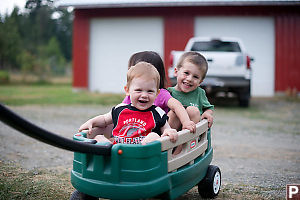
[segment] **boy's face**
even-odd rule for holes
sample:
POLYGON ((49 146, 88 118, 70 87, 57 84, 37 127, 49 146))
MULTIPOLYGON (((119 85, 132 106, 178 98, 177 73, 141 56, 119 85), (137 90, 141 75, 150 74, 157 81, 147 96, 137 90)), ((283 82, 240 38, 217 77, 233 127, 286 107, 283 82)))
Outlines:
POLYGON ((125 88, 126 95, 130 95, 131 102, 133 106, 140 110, 145 110, 152 106, 154 102, 154 101, 157 96, 159 92, 157 89, 157 86, 155 80, 146 80, 142 78, 134 78, 131 82, 129 89, 126 85, 125 88))
POLYGON ((175 72, 174 74, 177 78, 177 83, 175 87, 176 90, 187 93, 192 91, 199 87, 202 81, 202 74, 199 68, 194 64, 190 62, 186 61, 185 61, 182 66, 179 70, 175 68, 175 72))

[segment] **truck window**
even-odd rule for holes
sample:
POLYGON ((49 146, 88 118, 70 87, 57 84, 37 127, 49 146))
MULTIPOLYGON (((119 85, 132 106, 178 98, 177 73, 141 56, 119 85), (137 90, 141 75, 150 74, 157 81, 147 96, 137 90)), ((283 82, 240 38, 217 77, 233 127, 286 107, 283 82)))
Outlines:
POLYGON ((206 51, 223 52, 241 52, 241 50, 238 43, 236 42, 228 42, 217 40, 213 40, 211 41, 207 41, 195 42, 192 47, 191 50, 194 51, 206 51))

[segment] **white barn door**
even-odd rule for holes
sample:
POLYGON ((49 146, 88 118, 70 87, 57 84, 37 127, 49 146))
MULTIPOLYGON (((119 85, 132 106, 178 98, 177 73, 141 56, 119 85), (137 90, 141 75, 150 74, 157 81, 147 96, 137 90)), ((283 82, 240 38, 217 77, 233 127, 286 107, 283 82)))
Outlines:
POLYGON ((197 17, 195 21, 195 36, 226 37, 237 37, 242 40, 247 51, 250 56, 254 57, 255 60, 252 64, 252 75, 251 92, 252 96, 273 96, 274 92, 275 54, 274 19, 271 17, 197 17))
POLYGON ((132 54, 139 51, 151 50, 156 52, 163 56, 163 22, 162 18, 154 17, 133 18, 127 17, 129 18, 100 18, 92 19, 90 23, 89 66, 89 90, 94 91, 110 93, 123 93, 126 82, 126 77, 128 61, 132 54))

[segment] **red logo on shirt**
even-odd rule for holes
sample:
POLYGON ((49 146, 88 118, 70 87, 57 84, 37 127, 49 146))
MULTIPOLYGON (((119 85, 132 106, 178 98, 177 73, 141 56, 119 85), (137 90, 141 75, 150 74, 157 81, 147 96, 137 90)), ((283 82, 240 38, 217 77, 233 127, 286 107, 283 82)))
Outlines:
POLYGON ((128 109, 124 109, 120 114, 118 119, 118 123, 114 130, 113 129, 113 134, 115 138, 116 143, 129 143, 131 144, 140 143, 141 140, 152 131, 153 128, 155 128, 155 122, 152 114, 149 110, 149 112, 134 111, 128 109))

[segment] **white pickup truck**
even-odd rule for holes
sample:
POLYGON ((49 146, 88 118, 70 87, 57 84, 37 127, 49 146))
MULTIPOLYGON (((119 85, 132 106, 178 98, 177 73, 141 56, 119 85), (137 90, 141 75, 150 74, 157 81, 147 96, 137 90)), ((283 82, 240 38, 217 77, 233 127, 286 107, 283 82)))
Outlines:
POLYGON ((181 55, 187 51, 196 51, 205 56, 208 62, 208 71, 205 79, 201 85, 206 90, 207 96, 214 96, 219 95, 228 96, 229 93, 234 94, 238 97, 239 105, 243 107, 248 107, 250 99, 251 71, 250 64, 253 59, 248 56, 240 39, 234 38, 217 38, 197 37, 189 39, 184 51, 171 51, 171 66, 169 69, 169 77, 173 86, 176 82, 176 77, 174 77, 174 70, 181 55))

